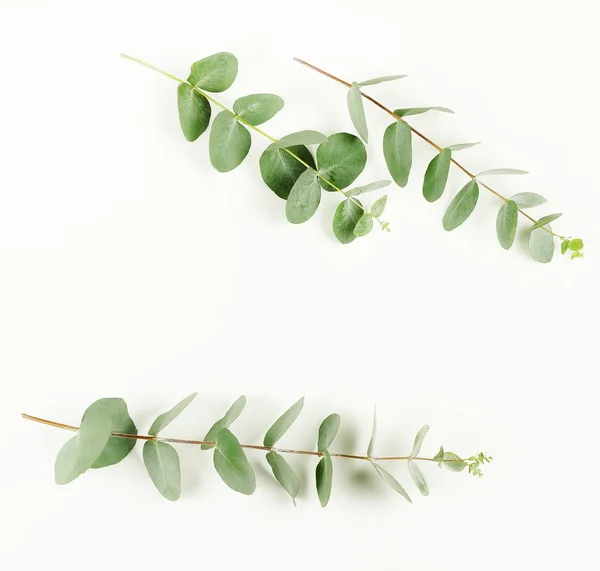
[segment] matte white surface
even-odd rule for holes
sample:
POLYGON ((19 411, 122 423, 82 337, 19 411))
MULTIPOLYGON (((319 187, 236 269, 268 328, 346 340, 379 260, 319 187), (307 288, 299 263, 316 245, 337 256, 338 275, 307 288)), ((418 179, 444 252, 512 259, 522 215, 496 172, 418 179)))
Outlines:
MULTIPOLYGON (((594 3, 578 0, 564 4, 515 1, 343 2, 58 2, 3 0, 0 7, 1 101, 0 110, 0 332, 2 395, 0 569, 237 569, 463 569, 471 564, 487 570, 588 568, 597 556, 598 471, 597 434, 599 242, 597 24, 594 3), (440 222, 452 191, 432 206, 419 195, 423 171, 433 152, 416 140, 414 169, 408 188, 390 187, 387 213, 392 229, 344 247, 334 240, 329 226, 338 198, 327 194, 315 219, 299 228, 286 223, 283 203, 261 183, 257 161, 267 142, 254 135, 250 157, 235 172, 220 175, 209 166, 207 134, 191 145, 179 133, 173 82, 117 56, 125 51, 184 77, 191 62, 221 50, 233 51, 241 63, 237 82, 218 98, 227 104, 251 92, 277 92, 287 107, 263 128, 277 137, 303 128, 352 132, 343 88, 291 61, 297 55, 349 80, 406 72, 410 78, 368 90, 390 106, 445 105, 457 112, 413 117, 410 122, 442 144, 483 140, 482 146, 459 154, 473 171, 504 167, 529 169, 531 176, 494 179, 502 192, 539 191, 551 201, 535 213, 565 212, 554 229, 585 239, 586 260, 535 264, 520 243, 511 253, 501 250, 494 235, 498 200, 484 191, 473 219, 453 233, 445 233, 440 222), (369 440, 373 401, 379 412, 378 454, 407 453, 415 432, 426 422, 432 426, 422 452, 433 455, 440 445, 464 455, 486 450, 496 458, 481 480, 423 465, 432 491, 429 499, 418 496, 403 465, 388 466, 413 494, 410 506, 357 462, 337 461, 331 505, 321 510, 313 488, 314 460, 293 457, 305 484, 297 509, 272 481, 261 453, 249 454, 257 466, 258 490, 248 498, 227 490, 213 470, 210 454, 180 446, 184 496, 174 505, 161 498, 144 471, 140 446, 120 466, 87 474, 69 486, 57 487, 53 480, 54 457, 70 433, 20 420, 21 411, 75 424, 90 401, 106 396, 124 396, 141 431, 146 431, 154 417, 197 389, 200 397, 164 434, 199 438, 237 395, 247 394, 249 407, 233 427, 242 441, 258 444, 270 423, 302 394, 306 409, 281 445, 313 447, 319 422, 332 411, 343 415, 335 451, 363 453, 369 440)), ((368 104, 371 161, 357 183, 388 177, 379 144, 389 117, 368 104)), ((466 179, 453 169, 449 190, 457 190, 466 179)))

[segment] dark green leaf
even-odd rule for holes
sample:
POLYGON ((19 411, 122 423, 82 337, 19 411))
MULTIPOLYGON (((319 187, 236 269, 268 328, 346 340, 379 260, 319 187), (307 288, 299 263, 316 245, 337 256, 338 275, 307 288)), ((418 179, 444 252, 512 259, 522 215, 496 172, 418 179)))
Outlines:
POLYGON ((436 155, 428 165, 424 178, 423 187, 423 195, 427 201, 434 202, 440 198, 444 192, 448 177, 451 161, 451 153, 450 149, 446 148, 436 155))
POLYGON ((346 196, 350 197, 359 195, 368 192, 375 191, 390 185, 392 181, 386 180, 380 180, 366 185, 355 187, 346 191, 346 196))
POLYGON ((300 485, 300 480, 291 467, 283 457, 275 452, 271 451, 266 454, 266 459, 272 469, 275 478, 290 496, 295 504, 295 499, 299 493, 300 485))
MULTIPOLYGON (((327 141, 319 145, 317 152, 317 163, 320 175, 339 188, 342 189, 350 185, 360 174, 366 165, 367 155, 365 147, 361 140, 356 136, 346 133, 338 133, 328 137, 327 141)), ((334 191, 335 189, 325 181, 321 180, 321 185, 325 190, 334 191)))
POLYGON ((412 115, 416 115, 425 113, 429 111, 436 111, 453 114, 455 113, 452 110, 444 107, 434 106, 430 106, 426 107, 406 108, 393 110, 395 114, 401 117, 412 115))
MULTIPOLYGON (((218 434, 222 428, 228 428, 240 415, 246 404, 246 398, 242 395, 234 402, 223 417, 214 424, 205 436, 204 441, 211 442, 216 442, 218 434)), ((211 444, 204 444, 200 446, 202 450, 206 450, 215 447, 211 444)))
POLYGON ((387 471, 382 467, 376 464, 377 463, 372 463, 375 469, 384 482, 388 485, 394 490, 405 498, 408 502, 412 503, 411 498, 401 484, 387 471))
POLYGON ((171 501, 175 501, 180 498, 181 488, 181 478, 179 458, 178 454, 174 447, 166 443, 150 440, 145 442, 143 449, 143 460, 149 475, 159 492, 167 499, 171 501))
POLYGON ((424 425, 418 432, 415 437, 411 454, 411 457, 417 457, 419 453, 424 439, 429 429, 429 425, 424 425))
POLYGON ((373 219, 371 215, 365 212, 358 221, 354 229, 354 233, 356 237, 362 237, 370 233, 373 227, 373 219))
POLYGON ((410 474, 415 484, 421 493, 426 497, 429 493, 429 489, 426 481, 423 474, 418 465, 414 461, 410 460, 408 462, 408 466, 410 474))
POLYGON ((214 453, 214 465, 216 470, 226 484, 232 489, 243 494, 250 495, 255 491, 256 485, 255 474, 244 453, 244 452, 237 439, 227 428, 223 428, 218 434, 218 443, 214 453))
POLYGON ((371 214, 375 217, 380 217, 383 213, 387 204, 387 195, 384 195, 374 202, 371 208, 371 214))
POLYGON ((238 68, 237 58, 233 54, 226 52, 220 52, 202 59, 192 64, 188 82, 204 90, 212 92, 223 92, 231 86, 237 76, 238 68))
MULTIPOLYGON (((539 262, 543 263, 547 263, 551 261, 553 257, 555 245, 553 235, 544 228, 533 229, 530 234, 528 248, 531 256, 539 262)), ((551 231, 551 227, 547 225, 547 229, 551 231)))
POLYGON ((181 401, 170 410, 158 416, 153 423, 148 433, 151 436, 155 436, 180 415, 194 399, 198 393, 193 393, 181 401))
POLYGON ((283 149, 270 150, 267 148, 262 154, 260 158, 260 169, 262 178, 268 187, 280 198, 287 199, 292 188, 300 176, 307 168, 291 154, 295 155, 315 169, 315 162, 308 148, 302 145, 289 147, 289 152, 283 149))
POLYGON ((396 121, 387 127, 384 134, 383 143, 383 150, 386 163, 391 176, 398 186, 403 187, 407 184, 412 164, 412 134, 409 126, 403 121, 396 121))
POLYGON ((528 174, 528 171, 518 169, 506 168, 501 168, 497 169, 493 169, 480 172, 475 176, 478 178, 481 176, 494 175, 521 175, 528 174))
POLYGON ((233 115, 227 111, 222 111, 216 117, 212 125, 209 141, 209 151, 211 163, 216 170, 220 172, 228 172, 239 166, 247 155, 251 145, 251 136, 247 129, 236 120, 233 115))
POLYGON ((263 443, 265 447, 273 447, 287 431, 295 421, 303 408, 304 402, 304 397, 302 397, 281 415, 269 429, 265 435, 263 443))
POLYGON ((367 451, 367 456, 370 458, 372 455, 374 448, 375 441, 377 429, 377 426, 376 409, 374 405, 373 415, 373 419, 372 432, 371 439, 370 439, 367 451))
POLYGON ((360 87, 378 84, 383 82, 387 82, 400 79, 407 77, 406 75, 391 75, 389 76, 384 76, 360 82, 358 84, 360 87))
POLYGON ((234 102, 233 109, 236 114, 250 124, 255 126, 266 122, 276 115, 284 107, 284 102, 282 98, 273 94, 252 94, 238 99, 234 102))
POLYGON ((443 218, 443 226, 445 230, 449 231, 453 230, 465 222, 474 210, 478 200, 479 194, 479 186, 475 180, 471 180, 464 186, 454 198, 450 204, 443 218))
POLYGON ((511 197, 511 200, 515 202, 518 207, 522 209, 527 208, 534 207, 543 204, 547 202, 546 198, 536 193, 528 192, 523 192, 515 195, 511 197))
POLYGON ((321 189, 317 175, 314 171, 306 169, 299 177, 290 192, 286 204, 286 216, 289 222, 296 224, 304 223, 312 217, 318 208, 321 198, 321 189))
POLYGON ((353 82, 351 87, 347 95, 347 103, 350 116, 353 124, 356 130, 366 144, 368 141, 368 130, 362 97, 359 86, 356 82, 353 82))
POLYGON ((333 413, 324 420, 320 426, 318 438, 318 452, 325 452, 330 446, 338 432, 340 424, 340 415, 336 413, 333 413))
POLYGON ((332 486, 333 468, 331 458, 328 452, 324 452, 324 455, 319 462, 316 469, 316 484, 318 497, 322 507, 326 507, 330 499, 332 486))
POLYGON ((363 214, 364 210, 359 200, 354 200, 346 199, 339 204, 335 212, 333 220, 333 230, 336 237, 341 243, 346 244, 352 242, 355 238, 354 231, 357 223, 363 214))
POLYGON ((211 113, 211 108, 207 99, 193 88, 187 84, 182 83, 178 86, 177 93, 177 97, 180 125, 185 138, 189 141, 194 141, 199 138, 209 125, 211 113))
POLYGON ((496 229, 499 242, 502 247, 507 250, 511 248, 515 238, 518 222, 518 209, 516 203, 510 199, 501 207, 498 213, 496 221, 496 229))
POLYGON ((535 223, 531 226, 531 230, 534 230, 550 223, 562 216, 562 213, 555 213, 543 217, 541 218, 535 223))
POLYGON ((453 152, 471 148, 480 144, 480 142, 475 142, 471 143, 467 143, 457 144, 451 145, 447 147, 449 150, 453 152))
POLYGON ((307 145, 320 144, 327 141, 327 137, 322 133, 312 130, 305 130, 296 132, 283 137, 277 141, 270 144, 267 148, 267 150, 272 150, 290 147, 298 145, 307 145))
POLYGON ((467 465, 459 456, 452 452, 445 452, 443 456, 443 466, 448 469, 455 472, 459 472, 463 470, 467 465))

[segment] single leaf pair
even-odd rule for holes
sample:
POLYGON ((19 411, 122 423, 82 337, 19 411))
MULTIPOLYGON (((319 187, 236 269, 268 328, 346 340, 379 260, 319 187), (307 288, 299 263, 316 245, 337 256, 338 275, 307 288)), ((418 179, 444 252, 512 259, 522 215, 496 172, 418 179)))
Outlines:
POLYGON ((338 432, 340 424, 340 416, 335 413, 330 415, 324 420, 320 426, 318 436, 317 450, 322 456, 316 468, 316 480, 317 494, 322 507, 326 507, 329 501, 331 495, 333 472, 333 464, 328 450, 338 432))

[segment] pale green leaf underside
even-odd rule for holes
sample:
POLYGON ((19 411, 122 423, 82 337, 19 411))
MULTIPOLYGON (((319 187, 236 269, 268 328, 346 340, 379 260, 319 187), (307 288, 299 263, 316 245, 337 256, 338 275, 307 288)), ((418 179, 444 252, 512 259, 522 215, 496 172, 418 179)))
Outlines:
POLYGON ((496 221, 496 229, 498 241, 502 247, 507 250, 511 248, 514 242, 518 223, 518 209, 516 203, 509 199, 499 210, 496 221))
POLYGON ((373 462, 373 466, 379 475, 387 485, 391 487, 395 491, 401 495, 410 503, 413 503, 410 497, 402 485, 397 481, 395 477, 382 467, 377 464, 373 462))
POLYGON ((316 484, 318 497, 322 507, 326 507, 330 499, 332 486, 333 466, 331 458, 328 452, 326 452, 317 465, 316 470, 316 484))
POLYGON ((539 262, 544 263, 550 262, 553 258, 555 246, 553 235, 546 231, 546 228, 551 231, 551 227, 549 225, 543 228, 538 228, 530 232, 528 247, 531 256, 539 262))
POLYGON ((338 432, 340 424, 340 415, 336 413, 333 413, 326 418, 320 425, 318 437, 318 452, 325 452, 330 446, 338 432))
POLYGON ((374 202, 371 208, 371 214, 375 217, 380 217, 385 210, 387 203, 387 194, 378 199, 374 202))
POLYGON ((380 189, 388 186, 391 184, 391 180, 380 180, 375 182, 353 188, 346 191, 346 196, 350 197, 355 196, 380 189))
POLYGON ((373 217, 368 213, 364 213, 358 221, 354 229, 354 235, 357 237, 364 237, 372 231, 373 227, 373 217))
POLYGON ((522 175, 529 174, 528 171, 518 169, 506 168, 501 168, 497 169, 493 169, 480 172, 475 176, 478 177, 492 175, 522 175))
POLYGON ((373 415, 372 434, 368 446, 367 451, 367 455, 370 459, 373 453, 377 430, 377 421, 376 408, 374 404, 373 415))
POLYGON ((57 456, 55 463, 55 480, 56 484, 61 485, 67 484, 74 480, 84 472, 79 468, 78 457, 78 445, 77 436, 75 436, 68 440, 61 448, 57 456))
POLYGON ((471 148, 480 144, 480 142, 473 142, 471 143, 463 143, 451 145, 447 147, 449 150, 453 152, 471 148))
POLYGON ((180 125, 185 138, 189 141, 195 141, 203 134, 209 125, 211 114, 211 106, 207 99, 188 84, 183 83, 178 86, 177 93, 177 100, 180 125))
MULTIPOLYGON (((328 137, 327 141, 319 145, 316 155, 318 168, 320 175, 339 188, 343 189, 350 185, 360 174, 366 165, 367 157, 365 146, 359 138, 349 133, 337 133, 328 137)), ((331 185, 321 179, 321 186, 328 191, 336 191, 331 185)))
POLYGON ((198 393, 193 393, 181 401, 168 411, 160 415, 156 418, 148 432, 148 435, 155 436, 167 426, 181 414, 194 399, 198 393))
POLYGON ((171 501, 175 501, 180 498, 181 490, 181 477, 179 456, 174 447, 167 443, 150 440, 145 442, 143 449, 143 460, 149 475, 158 491, 167 499, 171 501))
POLYGON ((429 425, 424 425, 418 432, 415 437, 411 454, 411 457, 417 457, 421 449, 422 444, 425 437, 429 429, 429 425))
POLYGON ((434 202, 441 197, 445 189, 448 177, 451 161, 451 149, 445 148, 437 155, 432 159, 427 168, 424 176, 423 189, 423 196, 429 202, 434 202))
POLYGON ((238 68, 238 63, 237 59, 233 54, 226 52, 220 52, 202 59, 191 65, 191 72, 188 78, 189 83, 207 91, 214 92, 223 92, 231 86, 237 76, 238 68))
POLYGON ((443 218, 443 226, 445 230, 449 231, 453 230, 465 222, 474 210, 478 200, 479 194, 479 187, 476 181, 471 180, 461 189, 451 202, 443 218))
POLYGON ((421 470, 417 464, 413 461, 409 459, 408 464, 409 472, 415 484, 423 496, 427 496, 429 493, 429 489, 427 483, 423 474, 421 470))
POLYGON ((562 216, 562 213, 556 213, 548 215, 542 217, 536 222, 531 226, 531 230, 534 230, 550 223, 562 216))
POLYGON ((292 188, 300 176, 306 169, 308 168, 289 153, 291 152, 315 170, 316 165, 312 155, 306 146, 302 145, 288 147, 290 152, 284 149, 269 150, 269 147, 262 153, 259 163, 261 175, 266 185, 278 196, 283 199, 287 199, 292 188))
MULTIPOLYGON (((214 424, 204 437, 204 441, 211 442, 216 442, 219 432, 224 428, 228 428, 240 415, 246 404, 246 397, 242 395, 234 402, 223 417, 216 422, 214 424)), ((214 447, 214 444, 204 444, 200 446, 203 451, 214 447)))
POLYGON ((385 82, 393 81, 407 77, 407 75, 390 75, 386 76, 383 76, 364 81, 358 83, 358 86, 362 87, 367 86, 379 84, 385 82))
POLYGON ((266 150, 274 150, 299 145, 309 145, 320 144, 327 141, 327 137, 323 134, 317 131, 311 130, 305 130, 297 132, 285 136, 268 146, 266 150))
POLYGON ((243 494, 250 495, 255 491, 256 485, 256 481, 254 472, 245 455, 244 452, 237 439, 226 427, 218 433, 218 443, 215 449, 213 459, 215 468, 218 473, 224 482, 233 490, 243 494))
POLYGON ((403 121, 396 121, 387 127, 384 133, 383 142, 383 149, 385 161, 391 176, 398 186, 403 187, 407 184, 412 164, 412 134, 409 126, 403 121))
POLYGON ((547 202, 546 198, 536 193, 528 192, 524 192, 513 195, 510 199, 515 202, 518 207, 522 209, 534 207, 543 204, 547 202))
POLYGON ((464 470, 467 466, 466 462, 453 452, 445 452, 443 455, 443 461, 442 465, 446 468, 452 471, 457 472, 464 470))
POLYGON ((269 429, 265 435, 263 442, 264 446, 269 447, 273 447, 287 431, 299 416, 304 404, 304 397, 302 397, 281 415, 269 429))
POLYGON ((286 201, 286 216, 288 221, 295 224, 299 224, 308 221, 315 213, 319 206, 321 199, 321 188, 317 175, 314 171, 306 169, 298 178, 296 182, 293 186, 286 201))
POLYGON ((270 466, 276 479, 283 488, 290 496, 294 502, 300 490, 300 481, 298 477, 286 460, 279 454, 273 451, 269 451, 266 456, 266 459, 270 466))
POLYGON ((262 94, 253 94, 239 98, 234 102, 233 109, 238 116, 250 124, 256 126, 266 122, 276 115, 284 107, 284 102, 282 98, 273 94, 262 94))
POLYGON ((353 200, 347 199, 340 203, 336 209, 333 220, 333 232, 337 239, 343 244, 351 243, 355 238, 354 231, 355 227, 364 212, 362 205, 357 199, 353 200))
POLYGON ((436 106, 430 106, 426 107, 404 108, 394 110, 394 114, 402 117, 406 116, 422 114, 431 111, 436 111, 445 113, 454 114, 452 110, 444 107, 436 106))
POLYGON ((218 114, 213 122, 210 134, 209 143, 209 152, 211 163, 216 170, 220 172, 228 172, 234 169, 242 163, 249 151, 251 144, 251 137, 247 128, 240 124, 231 113, 227 111, 223 111, 218 114))
POLYGON ((362 96, 358 84, 354 81, 348 92, 347 97, 347 104, 351 120, 357 132, 366 144, 368 141, 368 128, 366 120, 362 96))

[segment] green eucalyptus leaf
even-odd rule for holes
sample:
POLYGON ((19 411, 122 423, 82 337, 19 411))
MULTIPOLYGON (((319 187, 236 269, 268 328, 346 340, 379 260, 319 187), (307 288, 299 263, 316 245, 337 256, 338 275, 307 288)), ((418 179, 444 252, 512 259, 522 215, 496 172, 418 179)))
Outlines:
POLYGON ((434 157, 427 167, 424 178, 423 187, 423 196, 429 202, 434 202, 441 197, 445 189, 448 177, 451 161, 451 150, 445 147, 439 154, 434 157))
MULTIPOLYGON (((246 404, 246 398, 242 395, 234 402, 222 418, 217 421, 206 434, 204 441, 216 443, 219 432, 224 428, 228 428, 241 414, 246 404)), ((207 450, 214 447, 214 444, 201 444, 201 450, 207 450)))
POLYGON ((452 152, 458 151, 466 149, 471 148, 480 144, 480 142, 471 142, 473 143, 468 143, 456 144, 448 146, 447 148, 452 152))
POLYGON ((78 462, 78 455, 79 449, 77 436, 74 436, 65 443, 58 453, 55 463, 55 480, 56 484, 61 485, 67 484, 74 480, 83 473, 78 462))
POLYGON ((372 461, 372 464, 375 469, 384 482, 394 490, 401 495, 410 503, 413 503, 410 497, 402 485, 397 481, 395 477, 382 467, 372 461))
POLYGON ((461 189, 451 202, 443 218, 443 226, 445 230, 450 231, 456 228, 466 221, 473 211, 477 203, 479 195, 479 186, 475 180, 471 180, 461 189))
POLYGON ((364 210, 360 201, 347 199, 339 204, 335 212, 333 220, 333 231, 336 237, 341 243, 346 244, 352 242, 355 238, 354 231, 357 223, 363 214, 364 210))
POLYGON ((500 209, 497 215, 496 224, 497 237, 501 246, 507 250, 511 248, 515 238, 518 222, 518 208, 516 204, 513 200, 507 200, 500 209))
POLYGON ((386 163, 391 176, 398 186, 403 187, 407 184, 412 164, 412 135, 411 130, 407 123, 403 121, 396 121, 386 128, 383 139, 383 150, 386 163))
POLYGON ((148 432, 149 436, 155 436, 179 416, 196 397, 197 393, 193 393, 181 401, 168 411, 160 415, 156 418, 148 432))
POLYGON ((561 242, 561 254, 563 254, 564 255, 566 253, 570 246, 570 240, 566 239, 561 242))
POLYGON ((182 83, 178 86, 177 93, 177 99, 180 124, 183 134, 188 141, 195 141, 202 135, 209 125, 211 114, 211 106, 207 99, 188 84, 182 83))
POLYGON ((387 76, 383 76, 364 81, 357 83, 361 87, 368 86, 396 80, 401 79, 407 77, 406 75, 391 75, 387 76))
POLYGON ((264 446, 269 447, 273 447, 287 431, 299 416, 304 404, 304 397, 302 397, 281 415, 269 429, 265 435, 263 442, 264 446))
POLYGON ((463 470, 467 466, 466 462, 453 452, 445 452, 443 455, 443 466, 448 469, 455 472, 459 472, 463 470))
POLYGON ((481 176, 496 175, 523 175, 528 174, 528 172, 520 169, 504 168, 497 169, 493 169, 480 172, 475 176, 478 178, 481 176))
POLYGON ((290 496, 295 505, 295 499, 300 491, 300 481, 298 477, 286 460, 278 453, 271 451, 266 454, 266 459, 272 469, 275 478, 283 488, 290 496))
MULTIPOLYGON (((533 229, 530 233, 528 247, 530 255, 539 262, 543 263, 547 263, 551 261, 553 257, 555 247, 554 240, 554 236, 544 228, 533 229)), ((551 227, 547 225, 547 229, 551 231, 551 227)))
POLYGON ((569 241, 569 243, 568 248, 572 251, 579 251, 583 249, 584 245, 582 240, 578 238, 575 238, 569 241))
POLYGON ((233 109, 236 114, 245 121, 254 126, 259 125, 266 122, 275 116, 284 106, 284 102, 282 98, 273 94, 264 94, 253 94, 239 98, 234 102, 233 109))
POLYGON ((454 114, 452 110, 444 107, 436 106, 430 106, 428 107, 422 107, 408 108, 398 109, 394 110, 394 114, 401 117, 412 115, 416 115, 425 113, 429 111, 436 111, 445 113, 454 114))
POLYGON ((365 236, 371 232, 373 228, 373 219, 370 213, 366 213, 361 216, 356 225, 354 229, 354 233, 356 237, 361 237, 365 236))
POLYGON ((111 436, 112 428, 112 415, 108 409, 104 406, 99 405, 97 400, 85 411, 77 434, 78 446, 78 460, 79 468, 82 473, 91 467, 98 459, 104 450, 111 436))
POLYGON ((369 443, 367 451, 367 456, 370 458, 372 455, 374 448, 375 441, 376 437, 377 427, 376 408, 374 404, 373 417, 372 434, 369 443))
POLYGON ((213 461, 216 470, 224 482, 232 489, 243 494, 250 495, 255 491, 256 485, 256 481, 254 472, 244 453, 244 452, 237 439, 227 428, 223 428, 218 434, 218 438, 217 447, 215 448, 213 461))
POLYGON ((287 199, 292 188, 302 173, 306 171, 307 167, 295 158, 291 153, 315 169, 316 165, 312 155, 306 146, 302 145, 298 145, 289 147, 289 152, 284 149, 269 150, 268 147, 262 154, 259 162, 261 175, 266 185, 278 196, 283 199, 287 199))
POLYGON ((546 225, 562 216, 562 213, 555 213, 543 217, 541 218, 531 226, 531 230, 535 230, 536 229, 546 225))
POLYGON ((346 196, 349 197, 356 196, 368 192, 374 191, 389 186, 392 182, 388 180, 380 180, 366 185, 355 187, 346 191, 346 196))
POLYGON ((522 209, 527 208, 534 207, 543 204, 547 202, 546 198, 536 193, 528 192, 523 192, 515 195, 511 197, 511 200, 515 202, 518 207, 522 209))
POLYGON ((251 137, 247 128, 240 124, 230 112, 226 111, 221 111, 216 117, 212 125, 209 141, 209 151, 211 163, 216 170, 220 172, 228 172, 234 169, 242 163, 249 151, 251 144, 251 137))
POLYGON ((408 463, 409 472, 415 484, 423 496, 429 496, 429 489, 426 481, 422 472, 417 464, 413 461, 409 459, 408 463))
MULTIPOLYGON (((340 189, 347 187, 360 175, 366 165, 367 157, 365 146, 359 138, 347 133, 338 133, 330 136, 327 141, 319 145, 316 155, 319 174, 340 189)), ((330 191, 336 191, 333 187, 322 179, 321 184, 324 189, 330 191)))
POLYGON ((202 59, 191 65, 191 72, 187 81, 191 84, 210 92, 222 92, 228 89, 233 83, 237 75, 238 69, 238 63, 237 59, 233 54, 226 52, 220 52, 202 59))
POLYGON ((181 477, 179 456, 174 447, 166 443, 152 440, 145 441, 143 449, 143 460, 149 475, 158 491, 167 499, 171 501, 175 501, 179 499, 181 491, 181 477))
POLYGON ((296 132, 283 137, 277 141, 274 142, 267 147, 267 150, 272 150, 286 148, 299 145, 309 145, 320 144, 327 141, 327 137, 323 134, 317 131, 311 130, 304 130, 302 131, 296 132))
POLYGON ((444 451, 443 446, 441 446, 437 454, 433 457, 433 461, 437 462, 440 467, 441 467, 441 462, 443 461, 444 457, 444 451))
POLYGON ((314 214, 318 208, 321 198, 321 189, 317 174, 313 171, 307 169, 300 175, 290 191, 286 204, 286 216, 288 221, 295 224, 303 223, 309 220, 314 214))
POLYGON ((347 97, 347 103, 350 117, 355 128, 359 135, 366 144, 368 141, 368 128, 365 115, 363 100, 359 86, 356 82, 353 82, 351 87, 348 92, 347 97))
POLYGON ((340 415, 336 413, 333 413, 326 418, 320 425, 318 437, 318 452, 322 453, 328 450, 328 449, 338 432, 340 424, 340 415))
POLYGON ((387 194, 378 199, 374 202, 371 208, 371 212, 372 216, 376 217, 380 217, 383 213, 387 204, 387 194))
POLYGON ((411 458, 413 457, 417 457, 421 449, 422 444, 425 437, 429 429, 429 425, 424 425, 418 432, 415 437, 411 454, 411 458))
POLYGON ((333 466, 331 458, 328 452, 326 450, 323 456, 317 465, 316 470, 316 484, 318 497, 322 507, 326 507, 330 499, 332 486, 333 466))

